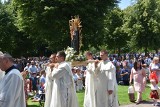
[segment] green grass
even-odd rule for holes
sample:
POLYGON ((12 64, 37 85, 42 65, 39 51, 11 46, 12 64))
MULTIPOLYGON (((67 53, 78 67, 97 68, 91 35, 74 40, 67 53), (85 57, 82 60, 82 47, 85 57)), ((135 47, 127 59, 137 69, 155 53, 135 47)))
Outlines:
MULTIPOLYGON (((118 88, 118 98, 120 105, 126 105, 132 103, 129 101, 128 92, 128 86, 123 86, 119 85, 118 88)), ((81 91, 77 92, 77 93, 79 105, 79 107, 83 107, 84 93, 84 91, 81 91)), ((149 98, 150 88, 146 87, 145 92, 143 94, 143 100, 149 100, 149 98)), ((29 106, 27 107, 39 107, 39 102, 31 102, 31 100, 28 100, 28 104, 29 106)), ((134 94, 136 95, 136 93, 134 94)), ((136 96, 134 97, 136 98, 136 96)))
POLYGON ((29 97, 28 103, 28 107, 39 107, 39 102, 32 102, 30 98, 29 97))
POLYGON ((77 92, 78 99, 79 107, 83 107, 84 95, 85 90, 84 92, 84 90, 82 91, 77 92))
MULTIPOLYGON (((128 86, 120 86, 119 84, 118 89, 118 98, 120 105, 126 105, 131 103, 133 103, 129 101, 128 92, 128 86)), ((142 95, 142 99, 147 101, 148 100, 149 100, 150 89, 151 88, 147 87, 146 88, 142 95)), ((135 93, 135 100, 136 98, 136 94, 138 93, 135 93)))

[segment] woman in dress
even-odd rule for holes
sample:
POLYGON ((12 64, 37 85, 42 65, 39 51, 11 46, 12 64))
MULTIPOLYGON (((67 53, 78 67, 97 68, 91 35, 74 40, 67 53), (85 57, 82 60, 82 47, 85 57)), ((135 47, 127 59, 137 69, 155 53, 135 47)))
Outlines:
POLYGON ((134 82, 134 86, 136 93, 137 91, 137 97, 136 104, 139 104, 142 100, 142 93, 145 89, 146 79, 146 75, 145 71, 141 66, 141 62, 140 61, 136 61, 134 62, 134 66, 131 70, 130 79, 130 85, 132 81, 132 78, 134 82))

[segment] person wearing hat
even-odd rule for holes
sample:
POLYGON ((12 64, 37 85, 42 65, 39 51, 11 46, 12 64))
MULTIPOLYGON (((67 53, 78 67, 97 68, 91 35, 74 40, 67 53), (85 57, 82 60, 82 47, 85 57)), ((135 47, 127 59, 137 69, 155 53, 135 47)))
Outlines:
POLYGON ((26 107, 25 95, 24 88, 24 81, 22 75, 21 75, 19 70, 17 69, 16 68, 13 63, 13 59, 12 56, 6 53, 2 53, 1 51, 0 56, 0 69, 5 72, 5 76, 3 78, 2 84, 0 91, 0 107, 26 107))

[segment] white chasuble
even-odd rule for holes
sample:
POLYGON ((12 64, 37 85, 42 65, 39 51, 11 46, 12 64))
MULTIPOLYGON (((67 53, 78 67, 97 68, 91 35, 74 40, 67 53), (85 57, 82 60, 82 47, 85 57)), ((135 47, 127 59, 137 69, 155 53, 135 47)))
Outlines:
POLYGON ((46 77, 45 90, 45 106, 43 107, 50 107, 52 94, 53 80, 50 67, 48 66, 45 71, 46 73, 46 77))
POLYGON ((97 83, 97 78, 94 71, 95 70, 95 66, 94 63, 89 63, 87 66, 86 82, 85 90, 84 103, 84 107, 96 107, 96 101, 95 97, 97 88, 96 89, 97 83))
POLYGON ((117 89, 116 74, 116 70, 114 65, 108 60, 104 61, 103 61, 98 64, 98 66, 95 71, 97 76, 97 89, 95 97, 96 99, 96 107, 119 107, 117 96, 117 89), (108 93, 109 90, 113 90, 113 92, 110 96, 108 93))
POLYGON ((61 62, 58 67, 59 68, 55 68, 52 72, 52 75, 54 79, 52 91, 52 96, 51 103, 50 107, 78 107, 78 103, 76 93, 75 87, 73 79, 73 77, 72 73, 71 68, 68 63, 64 62, 61 62))
POLYGON ((2 82, 2 86, 0 90, 0 107, 26 107, 25 95, 24 88, 24 83, 23 78, 19 71, 17 69, 13 69, 7 73, 3 78, 2 82))

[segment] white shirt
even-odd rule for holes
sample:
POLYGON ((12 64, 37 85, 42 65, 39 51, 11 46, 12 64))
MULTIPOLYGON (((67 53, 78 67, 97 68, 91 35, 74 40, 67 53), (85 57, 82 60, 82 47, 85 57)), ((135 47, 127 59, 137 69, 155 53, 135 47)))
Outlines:
POLYGON ((154 64, 152 63, 150 64, 151 70, 155 70, 159 69, 160 65, 159 67, 159 64, 154 64))
POLYGON ((155 86, 151 84, 151 86, 150 84, 151 90, 158 90, 159 89, 157 84, 156 86, 155 84, 155 86))
POLYGON ((29 68, 29 72, 33 73, 37 73, 37 67, 35 65, 31 65, 29 68))

